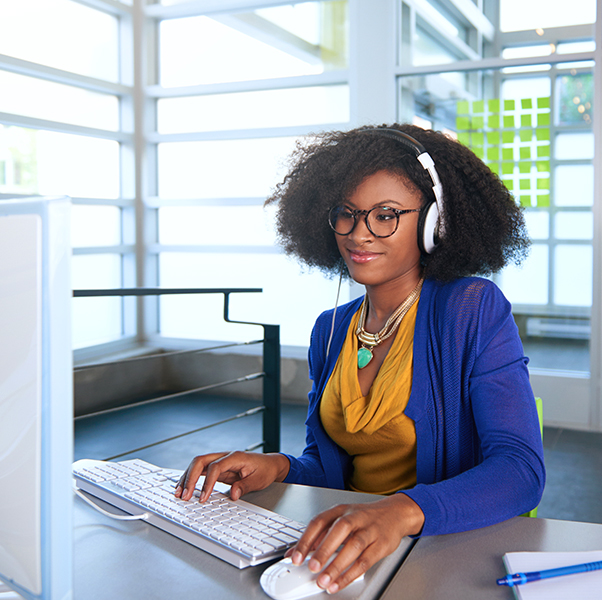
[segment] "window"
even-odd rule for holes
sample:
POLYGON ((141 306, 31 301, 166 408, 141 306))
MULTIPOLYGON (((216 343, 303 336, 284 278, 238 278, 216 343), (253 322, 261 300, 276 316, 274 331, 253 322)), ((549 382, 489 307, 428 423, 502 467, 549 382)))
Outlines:
POLYGON ((345 85, 324 85, 316 86, 230 93, 158 99, 158 132, 163 133, 182 133, 192 131, 219 131, 296 126, 342 122, 349 121, 349 87, 345 85))
POLYGON ((159 30, 160 44, 159 64, 161 85, 165 87, 196 85, 320 74, 327 70, 347 67, 346 1, 308 2, 260 9, 236 14, 228 13, 210 16, 200 15, 161 21, 159 30), (210 57, 210 60, 198 60, 199 56, 210 57))
POLYGON ((560 3, 555 3, 544 0, 530 0, 526 2, 519 0, 500 0, 500 29, 504 32, 530 30, 537 30, 575 25, 594 23, 596 18, 596 0, 578 0, 570 4, 570 10, 567 10, 567 6, 560 3))
POLYGON ((3 3, 0 25, 0 53, 33 63, 116 83, 119 79, 119 19, 110 14, 89 7, 72 0, 19 0, 21 1, 3 3))
POLYGON ((119 99, 114 95, 98 93, 68 85, 43 80, 0 70, 0 89, 11 90, 11 94, 1 94, 0 99, 0 112, 11 113, 16 115, 114 131, 119 130, 119 99))
POLYGON ((5 182, 0 187, 0 193, 13 194, 68 195, 75 198, 94 198, 117 199, 119 195, 119 144, 115 141, 51 131, 0 125, 0 140, 5 167, 5 182))
MULTIPOLYGON (((201 13, 172 18, 168 8, 159 9, 158 81, 152 90, 157 99, 157 198, 152 199, 157 208, 157 282, 163 287, 263 287, 263 293, 232 298, 232 314, 235 319, 281 324, 281 343, 306 347, 315 317, 336 297, 336 284, 317 273, 303 273, 297 263, 283 256, 276 245, 269 211, 262 204, 287 171, 286 162, 299 138, 317 131, 349 126, 351 98, 347 70, 349 63, 347 1, 333 1, 294 3, 205 15, 201 13), (311 299, 307 299, 306 290, 312 289, 311 299)), ((221 298, 169 297, 161 297, 158 330, 162 337, 242 340, 258 335, 241 326, 226 325, 209 315, 221 315, 221 298)))
POLYGON ((294 148, 295 138, 283 137, 204 141, 174 142, 158 144, 158 182, 159 196, 165 198, 240 198, 251 197, 266 198, 270 190, 284 175, 283 161, 294 148))
POLYGON ((525 216, 532 242, 531 254, 521 267, 509 267, 494 277, 511 302, 532 367, 589 370, 588 342, 583 327, 591 315, 592 295, 593 253, 592 249, 594 188, 592 109, 593 103, 592 72, 584 61, 579 68, 565 69, 563 63, 542 66, 534 65, 529 73, 510 72, 506 69, 472 72, 469 78, 462 80, 462 74, 445 73, 445 81, 457 80, 465 83, 452 87, 439 83, 443 78, 436 74, 419 77, 400 77, 400 97, 406 101, 399 109, 431 122, 433 128, 448 130, 469 147, 493 169, 525 209, 525 216), (560 349, 571 350, 571 361, 567 363, 560 349), (552 352, 548 341, 561 338, 552 352), (414 98, 413 107, 408 107, 407 98, 414 98), (475 98, 472 90, 481 90, 481 95, 475 98))
MULTIPOLYGON (((126 2, 121 10, 117 3, 95 4, 95 8, 73 0, 22 0, 4 5, 0 28, 0 88, 11 92, 0 95, 0 198, 18 195, 69 195, 73 200, 72 223, 73 262, 72 279, 75 288, 111 288, 134 284, 133 257, 133 200, 124 196, 125 191, 132 188, 133 173, 128 173, 133 140, 123 125, 131 122, 131 91, 124 83, 132 78, 118 52, 129 47, 125 24, 130 17, 126 2)), ((126 319, 121 300, 114 298, 78 298, 73 301, 73 346, 77 349, 105 342, 116 342, 133 333, 133 316, 126 319)))

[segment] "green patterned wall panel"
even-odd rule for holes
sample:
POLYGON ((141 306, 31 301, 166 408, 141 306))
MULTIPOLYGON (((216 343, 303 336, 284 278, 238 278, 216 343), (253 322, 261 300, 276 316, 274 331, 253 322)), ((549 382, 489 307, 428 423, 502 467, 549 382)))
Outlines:
POLYGON ((523 206, 534 207, 549 207, 550 171, 550 97, 540 97, 501 101, 497 99, 471 101, 458 101, 456 107, 456 126, 458 141, 467 146, 495 172, 523 206))

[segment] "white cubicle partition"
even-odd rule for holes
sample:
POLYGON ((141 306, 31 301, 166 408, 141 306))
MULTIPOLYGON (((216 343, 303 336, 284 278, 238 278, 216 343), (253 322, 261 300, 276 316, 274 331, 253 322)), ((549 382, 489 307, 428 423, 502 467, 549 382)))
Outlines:
POLYGON ((67 600, 72 597, 72 511, 71 466, 73 454, 72 420, 73 416, 71 339, 70 232, 70 201, 66 198, 28 198, 15 200, 0 200, 0 579, 26 599, 67 600))

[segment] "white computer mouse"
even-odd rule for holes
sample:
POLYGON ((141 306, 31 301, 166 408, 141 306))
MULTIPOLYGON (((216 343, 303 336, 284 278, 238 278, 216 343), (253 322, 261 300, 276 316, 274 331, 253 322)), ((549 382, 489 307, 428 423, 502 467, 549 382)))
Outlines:
MULTIPOLYGON (((317 579, 320 573, 314 573, 310 571, 308 565, 310 557, 309 555, 302 565, 295 566, 290 558, 285 558, 267 568, 263 573, 260 579, 260 583, 265 593, 275 600, 296 600, 324 592, 326 591, 317 586, 317 579)), ((353 583, 363 580, 363 575, 356 579, 353 583)), ((336 555, 336 552, 328 562, 330 563, 336 555)))

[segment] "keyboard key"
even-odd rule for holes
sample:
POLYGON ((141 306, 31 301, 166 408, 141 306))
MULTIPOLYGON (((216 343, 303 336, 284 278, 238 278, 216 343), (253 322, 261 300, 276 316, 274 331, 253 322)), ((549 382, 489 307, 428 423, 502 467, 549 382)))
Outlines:
POLYGON ((297 530, 286 527, 280 531, 280 534, 284 534, 289 536, 297 540, 302 536, 302 532, 297 530))
POLYGON ((254 530, 251 528, 247 527, 243 527, 243 528, 239 530, 242 534, 247 535, 251 534, 254 530))
POLYGON ((271 518, 275 521, 283 524, 292 522, 292 520, 288 518, 281 515, 274 514, 271 518))
POLYGON ((244 547, 245 549, 245 544, 239 540, 235 538, 234 537, 230 545, 233 548, 237 550, 241 550, 242 551, 244 547))
POLYGON ((85 469, 83 469, 77 473, 82 477, 87 479, 95 483, 99 483, 100 482, 105 481, 105 476, 100 473, 85 469))
POLYGON ((262 516, 255 514, 250 514, 248 517, 248 519, 253 521, 258 522, 262 520, 263 518, 262 516))
POLYGON ((239 549, 240 551, 250 557, 256 556, 260 556, 260 552, 255 550, 253 547, 249 546, 242 545, 239 549))
POLYGON ((248 534, 249 536, 258 541, 262 541, 270 537, 269 535, 263 532, 259 531, 253 531, 252 533, 248 534))
POLYGON ((254 546, 257 542, 258 541, 254 539, 249 536, 246 535, 241 538, 241 539, 247 546, 254 547, 254 546))
POLYGON ((235 521, 241 524, 246 520, 245 517, 244 517, 239 514, 235 515, 237 516, 232 517, 234 521, 235 521))
POLYGON ((292 544, 296 543, 297 539, 297 538, 287 535, 283 533, 276 533, 273 537, 287 544, 292 544))
POLYGON ((271 537, 264 540, 264 544, 268 544, 271 546, 276 550, 284 549, 288 547, 288 543, 281 540, 276 539, 276 538, 271 537))

